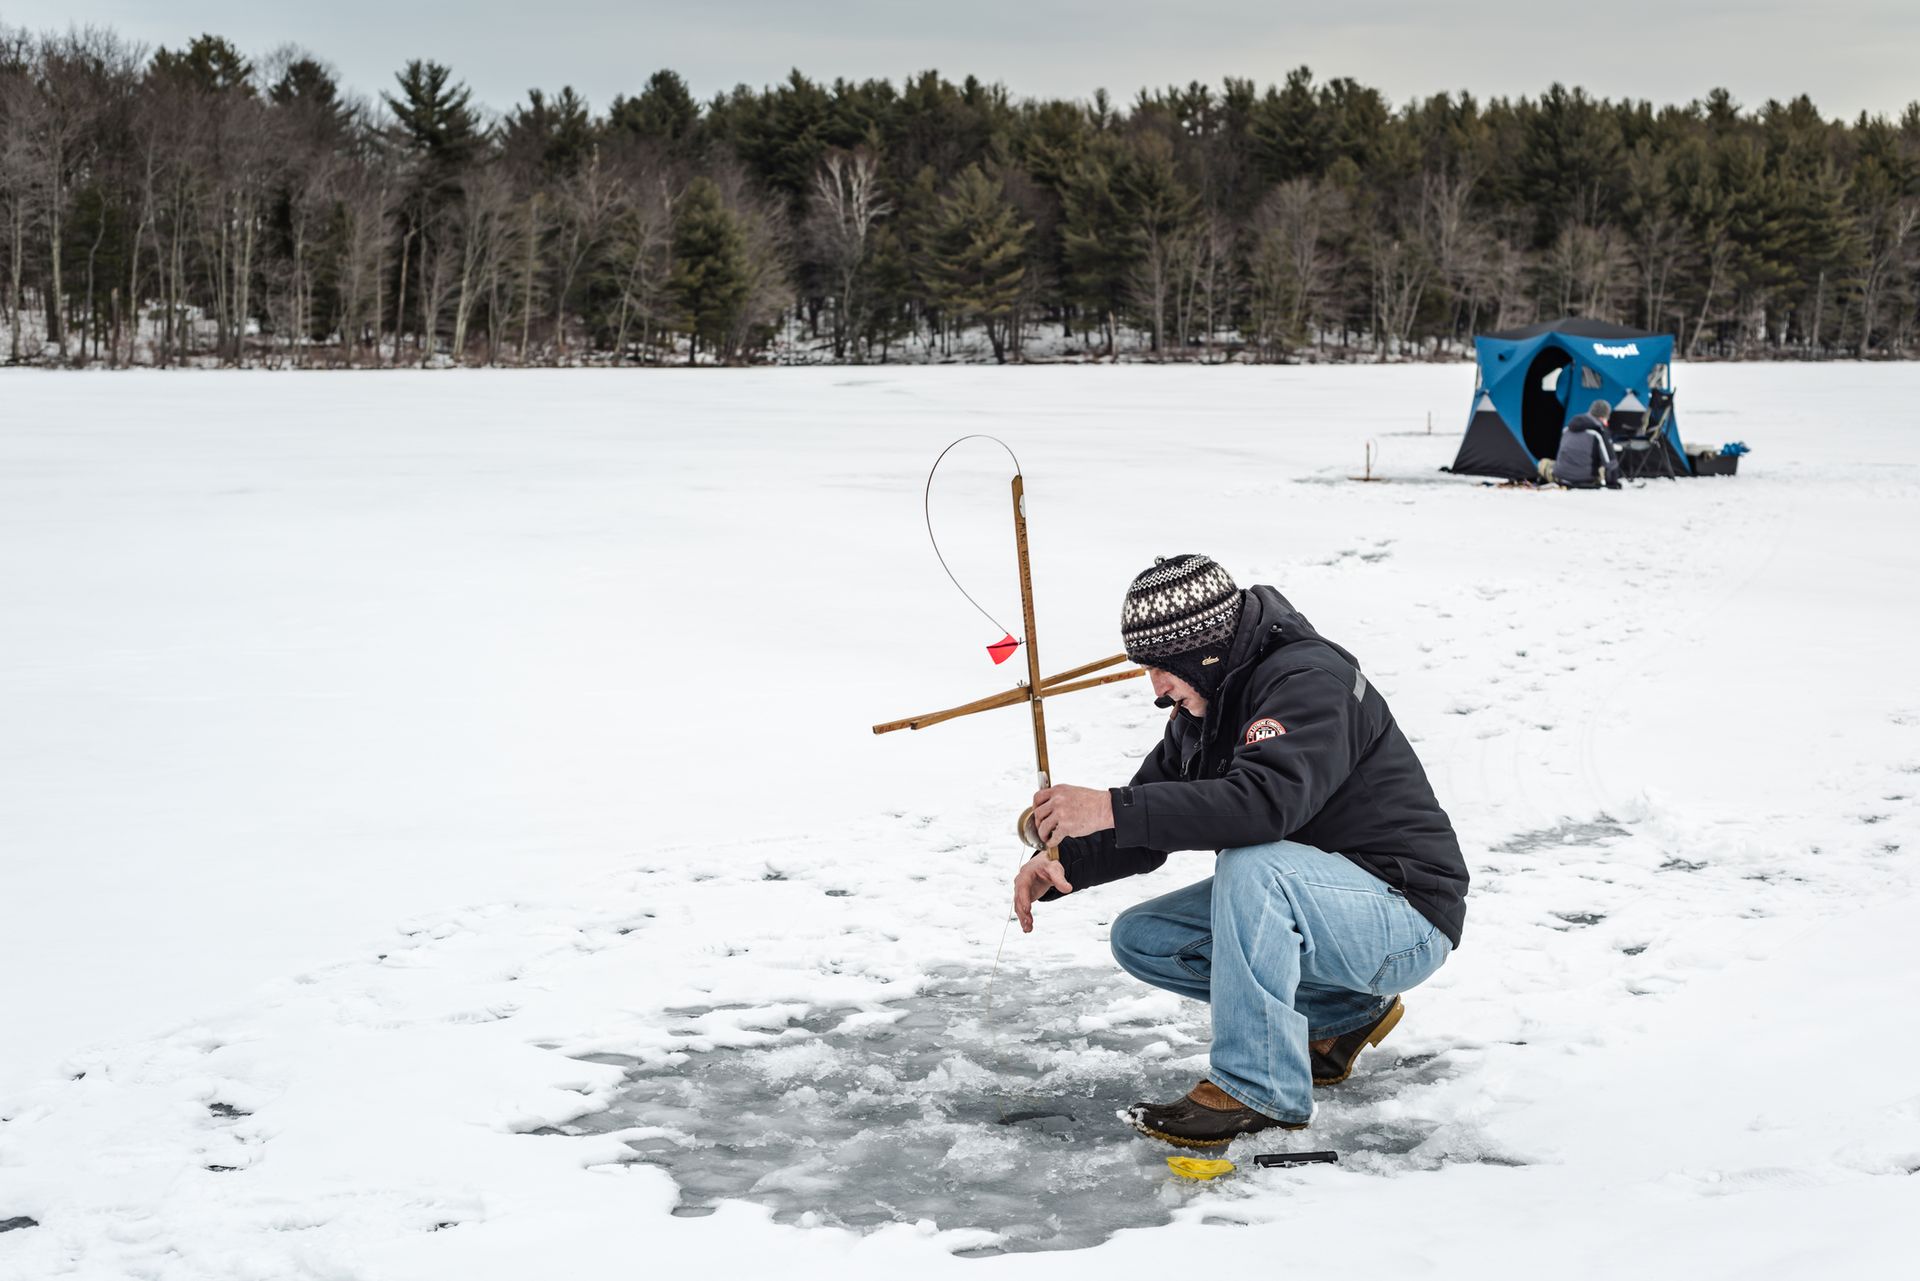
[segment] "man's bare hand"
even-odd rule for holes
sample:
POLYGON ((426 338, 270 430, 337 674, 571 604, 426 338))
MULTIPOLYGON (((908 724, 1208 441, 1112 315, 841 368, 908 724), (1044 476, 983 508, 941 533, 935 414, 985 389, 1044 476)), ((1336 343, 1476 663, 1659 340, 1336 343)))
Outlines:
POLYGON ((1014 911, 1022 927, 1023 933, 1031 933, 1033 929, 1032 904, 1050 889, 1056 889, 1063 894, 1070 893, 1072 888, 1058 862, 1048 859, 1044 853, 1036 855, 1021 867, 1014 879, 1014 911))
POLYGON ((1034 817, 1045 845, 1050 848, 1058 845, 1062 838, 1087 836, 1114 826, 1110 792, 1104 789, 1092 789, 1068 785, 1056 785, 1037 792, 1034 797, 1034 817))

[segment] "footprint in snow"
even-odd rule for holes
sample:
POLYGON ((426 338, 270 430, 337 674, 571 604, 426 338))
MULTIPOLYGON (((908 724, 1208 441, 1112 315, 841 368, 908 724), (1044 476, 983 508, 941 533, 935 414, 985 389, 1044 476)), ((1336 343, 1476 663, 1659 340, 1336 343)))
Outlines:
POLYGON ((1566 923, 1566 927, 1551 927, 1556 929, 1567 928, 1583 928, 1598 924, 1606 919, 1605 913, 1585 912, 1553 912, 1554 916, 1566 923))

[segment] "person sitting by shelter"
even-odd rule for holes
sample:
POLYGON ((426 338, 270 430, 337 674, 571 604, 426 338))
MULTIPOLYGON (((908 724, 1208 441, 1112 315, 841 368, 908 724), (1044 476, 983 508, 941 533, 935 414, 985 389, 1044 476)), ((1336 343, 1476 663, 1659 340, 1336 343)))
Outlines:
POLYGON ((1576 416, 1567 423, 1561 438, 1552 473, 1553 480, 1565 487, 1595 488, 1604 483, 1608 489, 1620 488, 1620 467, 1608 439, 1607 422, 1613 407, 1605 400, 1595 400, 1587 412, 1576 416))

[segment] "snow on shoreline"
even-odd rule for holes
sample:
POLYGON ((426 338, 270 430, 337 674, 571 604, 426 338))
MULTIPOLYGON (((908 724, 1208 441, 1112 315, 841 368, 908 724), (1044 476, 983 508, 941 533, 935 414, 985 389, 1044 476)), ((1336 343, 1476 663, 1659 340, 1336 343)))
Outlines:
MULTIPOLYGON (((938 446, 971 429, 1004 433, 1027 467, 1048 670, 1110 653, 1119 587, 1153 553, 1208 549, 1244 582, 1272 581, 1361 658, 1415 739, 1473 854, 1467 944, 1309 1135, 1350 1150, 1381 1126, 1409 1136, 1402 1154, 1148 1194, 1164 1227, 1123 1233, 1079 1261, 1137 1276, 1208 1257, 1353 1267, 1353 1242, 1394 1227, 1370 1268, 1452 1274, 1675 1272, 1790 1276, 1890 1265, 1920 1183, 1920 1109, 1907 1068, 1920 1038, 1904 1008, 1920 775, 1920 686, 1906 666, 1920 454, 1900 427, 1920 378, 1897 367, 1710 366, 1681 373, 1686 436, 1753 443, 1740 478, 1598 495, 1510 493, 1438 475, 1466 396, 1459 369, 754 371, 636 379, 610 374, 0 376, 0 578, 17 622, 0 641, 5 1008, 17 1014, 0 1080, 0 1215, 39 1223, 0 1235, 0 1276, 516 1277, 698 1262, 751 1275, 1057 1267, 1058 1255, 959 1258, 996 1235, 906 1222, 874 1232, 782 1226, 749 1193, 689 1218, 668 1172, 631 1161, 641 1129, 564 1133, 619 1104, 627 1063, 697 1075, 716 1052, 812 1049, 822 1071, 860 1058, 824 1031, 852 1013, 883 1022, 942 975, 984 972, 1001 937, 1009 819, 1030 786, 1021 723, 993 716, 875 740, 866 725, 999 687, 919 531, 919 481, 938 446), (1368 438, 1383 446, 1390 485, 1346 485, 1368 438)), ((1060 1061, 1109 1028, 1170 1049, 1142 1067, 1169 1094, 1190 1084, 1200 1011, 1071 978, 1106 968, 1104 926, 1122 906, 1207 871, 1191 854, 1157 875, 1044 906, 1036 935, 1009 939, 999 982, 1061 1009, 1060 1061)), ((1050 711, 1059 778, 1109 782, 1151 741, 1156 715, 1125 685, 1050 711)), ((934 514, 964 582, 1005 582, 1005 470, 985 451, 943 479, 934 514)), ((816 1223, 862 1190, 863 1170, 826 1163, 816 1223)), ((713 1115, 678 1127, 692 1144, 741 1139, 713 1115)))

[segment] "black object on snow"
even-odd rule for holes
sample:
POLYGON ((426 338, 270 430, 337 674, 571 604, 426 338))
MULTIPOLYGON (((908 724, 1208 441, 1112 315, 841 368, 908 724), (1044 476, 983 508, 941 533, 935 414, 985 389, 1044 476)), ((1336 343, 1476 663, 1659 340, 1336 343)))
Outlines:
POLYGON ((1330 1164, 1337 1163, 1339 1159, 1338 1153, 1333 1151, 1311 1151, 1309 1152, 1289 1152, 1256 1154, 1253 1159, 1255 1165, 1263 1168, 1286 1167, 1310 1164, 1330 1164))
POLYGON ((17 1216, 0 1220, 0 1233, 39 1226, 38 1221, 30 1217, 24 1216, 17 1216))

